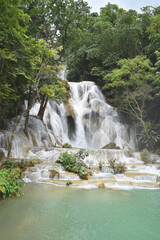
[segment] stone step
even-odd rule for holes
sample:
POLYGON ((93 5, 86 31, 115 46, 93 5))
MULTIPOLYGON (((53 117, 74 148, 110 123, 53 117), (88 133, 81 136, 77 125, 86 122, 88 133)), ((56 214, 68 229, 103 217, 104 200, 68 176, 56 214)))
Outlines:
POLYGON ((150 174, 137 172, 125 172, 124 175, 129 178, 133 178, 134 180, 141 181, 139 180, 146 181, 150 181, 157 182, 158 180, 158 175, 154 174, 150 174))
MULTIPOLYGON (((115 180, 108 180, 100 181, 102 180, 97 181, 89 180, 71 180, 72 184, 69 186, 76 187, 87 188, 89 187, 94 188, 98 188, 100 184, 104 184, 106 189, 119 189, 125 187, 135 187, 152 188, 159 188, 159 184, 157 183, 144 183, 146 182, 137 183, 129 181, 125 181, 119 182, 115 180)), ((54 184, 62 186, 66 186, 67 182, 66 180, 62 180, 44 179, 40 179, 40 182, 54 184)))

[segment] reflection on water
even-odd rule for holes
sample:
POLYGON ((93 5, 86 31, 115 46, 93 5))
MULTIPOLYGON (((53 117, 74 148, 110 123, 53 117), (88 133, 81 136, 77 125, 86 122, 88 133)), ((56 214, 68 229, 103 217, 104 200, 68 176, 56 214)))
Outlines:
POLYGON ((101 189, 87 190, 69 188, 56 187, 52 185, 34 184, 27 184, 25 188, 25 194, 23 197, 16 199, 9 199, 0 201, 0 239, 7 240, 61 240, 152 240, 159 240, 160 232, 159 224, 160 218, 160 191, 139 190, 131 191, 113 191, 101 189))

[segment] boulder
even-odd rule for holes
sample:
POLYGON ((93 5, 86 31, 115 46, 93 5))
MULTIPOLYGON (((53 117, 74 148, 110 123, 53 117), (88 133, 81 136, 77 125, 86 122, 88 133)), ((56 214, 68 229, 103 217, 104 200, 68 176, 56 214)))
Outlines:
POLYGON ((119 150, 121 148, 119 146, 115 146, 117 145, 113 142, 112 142, 108 144, 101 148, 104 149, 112 149, 119 150))
POLYGON ((0 162, 1 160, 1 159, 5 157, 3 150, 0 148, 0 162))
POLYGON ((98 187, 98 188, 105 189, 106 188, 104 183, 100 183, 98 187))
POLYGON ((54 178, 57 174, 57 178, 60 178, 60 176, 59 172, 54 169, 50 169, 52 170, 49 170, 49 177, 52 178, 54 178))
POLYGON ((92 176, 88 173, 86 177, 86 180, 90 180, 90 176, 92 176))

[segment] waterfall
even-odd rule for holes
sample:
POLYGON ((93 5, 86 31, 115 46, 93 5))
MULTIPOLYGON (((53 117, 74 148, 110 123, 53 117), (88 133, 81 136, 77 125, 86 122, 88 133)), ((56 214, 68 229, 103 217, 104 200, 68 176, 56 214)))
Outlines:
MULTIPOLYGON (((106 103, 103 95, 97 86, 92 82, 82 82, 78 83, 70 83, 71 97, 66 105, 62 104, 59 105, 52 101, 48 103, 45 113, 44 117, 44 121, 53 143, 55 144, 55 136, 64 143, 69 142, 73 147, 88 148, 100 148, 111 142, 115 142, 121 149, 128 149, 135 150, 136 146, 136 140, 134 128, 131 128, 125 124, 121 123, 120 118, 115 108, 106 103)), ((30 114, 35 115, 38 113, 39 105, 40 104, 36 104, 31 110, 30 114)))
MULTIPOLYGON (((71 144, 73 147, 86 148, 101 148, 107 144, 113 142, 122 149, 136 150, 136 143, 135 130, 126 124, 122 123, 116 109, 106 103, 103 95, 95 83, 87 81, 89 82, 70 83, 71 96, 67 103, 59 105, 53 101, 50 101, 47 105, 44 116, 44 122, 43 124, 37 116, 40 104, 36 103, 30 112, 29 125, 29 139, 27 139, 23 132, 25 117, 23 118, 21 123, 17 130, 17 133, 13 143, 12 156, 17 157, 22 157, 24 153, 24 147, 28 148, 32 146, 43 147, 57 146, 56 139, 63 144, 67 142, 71 144)), ((7 144, 14 122, 12 121, 8 126, 8 131, 1 132, 0 137, 0 147, 7 150, 7 144)))
MULTIPOLYGON (((135 129, 123 122, 116 109, 106 103, 104 96, 97 86, 92 82, 86 82, 74 83, 70 83, 70 98, 66 104, 58 104, 53 101, 48 102, 45 112, 43 122, 37 116, 39 110, 40 104, 36 103, 32 108, 30 112, 28 131, 29 135, 28 139, 24 133, 25 115, 17 129, 14 139, 11 154, 15 158, 24 158, 25 161, 35 161, 35 165, 27 169, 23 174, 23 179, 27 182, 45 182, 59 185, 65 185, 66 180, 71 180, 75 187, 97 188, 103 182, 107 188, 129 188, 138 187, 155 188, 159 187, 160 177, 160 168, 159 164, 160 160, 154 154, 152 157, 157 164, 149 164, 145 165, 141 160, 140 153, 135 153, 136 147, 136 138, 135 129), (59 142, 63 144, 67 143, 71 144, 73 148, 67 149, 69 153, 76 154, 79 152, 79 148, 87 148, 88 156, 83 160, 94 173, 88 181, 80 181, 79 177, 73 173, 66 172, 61 165, 54 173, 54 164, 60 154, 67 150, 58 147, 59 142), (113 171, 109 166, 109 159, 114 159, 118 162, 122 162, 126 164, 126 171, 122 174, 113 175, 113 171), (103 147, 113 141, 121 149, 102 149, 103 147), (102 171, 99 170, 99 163, 103 164, 102 171), (132 154, 129 154, 128 150, 131 150, 132 154)), ((7 151, 14 123, 14 119, 10 121, 6 130, 0 131, 0 157, 7 155, 7 151)))
POLYGON ((72 106, 72 117, 74 121, 74 133, 70 134, 75 137, 70 139, 71 144, 75 147, 94 148, 100 148, 111 142, 115 142, 117 146, 118 146, 122 149, 130 149, 134 150, 136 147, 135 133, 133 128, 129 128, 129 126, 125 125, 121 122, 120 118, 115 108, 111 107, 110 105, 106 103, 103 95, 97 86, 92 82, 82 82, 78 83, 70 83, 71 94, 72 106))

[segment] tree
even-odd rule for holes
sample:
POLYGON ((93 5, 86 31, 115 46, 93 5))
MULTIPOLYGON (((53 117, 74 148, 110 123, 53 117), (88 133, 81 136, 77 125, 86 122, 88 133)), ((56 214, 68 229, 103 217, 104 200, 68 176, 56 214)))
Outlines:
POLYGON ((153 90, 151 85, 154 80, 153 67, 152 69, 150 60, 145 57, 147 56, 138 56, 133 59, 124 59, 120 60, 117 64, 119 68, 112 70, 112 72, 106 75, 105 78, 106 84, 104 88, 107 89, 111 88, 114 92, 115 96, 112 102, 116 106, 123 112, 125 112, 132 116, 134 120, 140 124, 144 131, 145 136, 150 144, 152 151, 154 145, 146 124, 146 107, 147 101, 151 99, 153 90))
POLYGON ((94 81, 101 87, 104 85, 102 80, 106 73, 113 69, 116 65, 117 61, 123 58, 134 58, 138 54, 142 54, 141 33, 141 26, 139 21, 137 12, 132 10, 127 11, 121 8, 114 4, 109 4, 102 8, 99 16, 91 14, 88 23, 88 25, 85 32, 79 36, 79 47, 75 51, 71 49, 68 62, 69 70, 68 79, 71 80, 75 77, 79 80, 89 80, 94 81))
POLYGON ((62 57, 66 51, 66 50, 69 46, 74 45, 75 40, 78 39, 76 35, 77 30, 80 29, 84 29, 87 23, 87 16, 89 12, 89 8, 87 3, 82 0, 61 0, 63 1, 55 0, 51 0, 47 1, 47 19, 49 23, 52 27, 52 36, 51 40, 56 42, 56 44, 63 46, 60 57, 61 56, 62 57))

